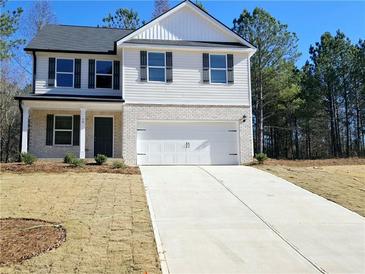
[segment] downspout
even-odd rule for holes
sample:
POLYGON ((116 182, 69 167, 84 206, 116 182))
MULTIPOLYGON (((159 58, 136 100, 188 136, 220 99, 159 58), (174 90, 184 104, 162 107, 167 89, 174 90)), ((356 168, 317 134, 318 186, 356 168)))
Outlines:
MULTIPOLYGON (((22 136, 23 120, 23 114, 22 101, 23 100, 19 99, 19 108, 21 116, 20 119, 20 131, 19 146, 19 156, 21 152, 22 142, 22 136)), ((19 159, 20 161, 20 156, 19 159)))
POLYGON ((34 95, 35 91, 36 75, 37 60, 36 53, 35 51, 34 51, 32 51, 33 57, 33 70, 32 85, 32 92, 34 95))

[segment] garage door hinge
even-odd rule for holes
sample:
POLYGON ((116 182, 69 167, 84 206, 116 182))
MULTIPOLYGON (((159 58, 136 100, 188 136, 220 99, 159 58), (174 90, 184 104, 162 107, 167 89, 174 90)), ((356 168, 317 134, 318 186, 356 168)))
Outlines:
POLYGON ((228 130, 228 132, 237 132, 237 130, 228 130))
POLYGON ((137 131, 146 131, 146 129, 138 128, 137 131))
POLYGON ((147 155, 144 153, 137 153, 137 155, 147 155))
POLYGON ((237 153, 231 153, 228 155, 235 155, 236 157, 237 153))

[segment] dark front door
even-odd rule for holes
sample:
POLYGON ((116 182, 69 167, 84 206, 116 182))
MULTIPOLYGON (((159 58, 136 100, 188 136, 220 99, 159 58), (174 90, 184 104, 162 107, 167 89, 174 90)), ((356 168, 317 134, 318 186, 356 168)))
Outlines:
POLYGON ((98 154, 103 154, 109 157, 112 157, 113 145, 113 118, 109 117, 95 117, 94 124, 94 157, 98 154))

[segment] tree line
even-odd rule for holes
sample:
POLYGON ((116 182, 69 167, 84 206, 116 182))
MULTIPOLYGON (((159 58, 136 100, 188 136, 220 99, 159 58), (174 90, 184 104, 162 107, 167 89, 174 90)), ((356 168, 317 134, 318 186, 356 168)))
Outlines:
POLYGON ((309 47, 310 58, 301 69, 294 65, 300 55, 298 48, 298 39, 295 33, 289 31, 288 26, 280 22, 263 9, 255 8, 252 13, 246 10, 233 22, 233 30, 250 41, 257 47, 257 51, 251 60, 251 78, 255 152, 266 152, 271 158, 308 159, 339 157, 365 157, 365 41, 360 39, 355 45, 339 29, 334 36, 327 31, 320 37, 320 41, 309 47))
MULTIPOLYGON (((265 152, 271 158, 305 159, 340 157, 365 157, 365 41, 360 39, 357 43, 353 43, 340 29, 334 34, 326 32, 320 37, 318 42, 309 46, 310 57, 302 68, 297 68, 296 63, 300 55, 298 48, 298 38, 294 32, 289 31, 289 27, 275 18, 262 8, 256 8, 251 12, 245 9, 233 21, 232 30, 253 44, 257 50, 251 61, 251 85, 255 152, 265 152)), ((17 103, 12 99, 14 95, 30 92, 31 72, 31 59, 21 49, 46 24, 56 22, 56 18, 49 1, 36 1, 24 15, 21 8, 11 11, 2 12, 0 22, 0 50, 1 72, 0 83, 1 109, 0 116, 1 124, 0 161, 15 161, 18 156, 20 117, 17 103)), ((120 8, 101 19, 100 27, 135 29, 147 23, 139 18, 138 12, 132 9, 120 8)), ((168 0, 155 0, 151 19, 156 18, 171 7, 168 0)), ((194 1, 201 9, 206 9, 200 1, 194 1)), ((5 0, 0 0, 1 8, 5 11, 5 0)))

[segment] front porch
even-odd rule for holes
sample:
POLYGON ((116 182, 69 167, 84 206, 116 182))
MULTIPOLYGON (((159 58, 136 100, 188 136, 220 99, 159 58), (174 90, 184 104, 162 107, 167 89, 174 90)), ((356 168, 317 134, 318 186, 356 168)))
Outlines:
POLYGON ((69 152, 71 152, 81 159, 92 158, 97 154, 104 154, 111 158, 122 158, 122 101, 114 102, 66 101, 58 101, 50 100, 46 102, 35 100, 27 100, 23 97, 21 102, 22 114, 22 129, 21 152, 29 152, 39 158, 63 158, 69 152))

